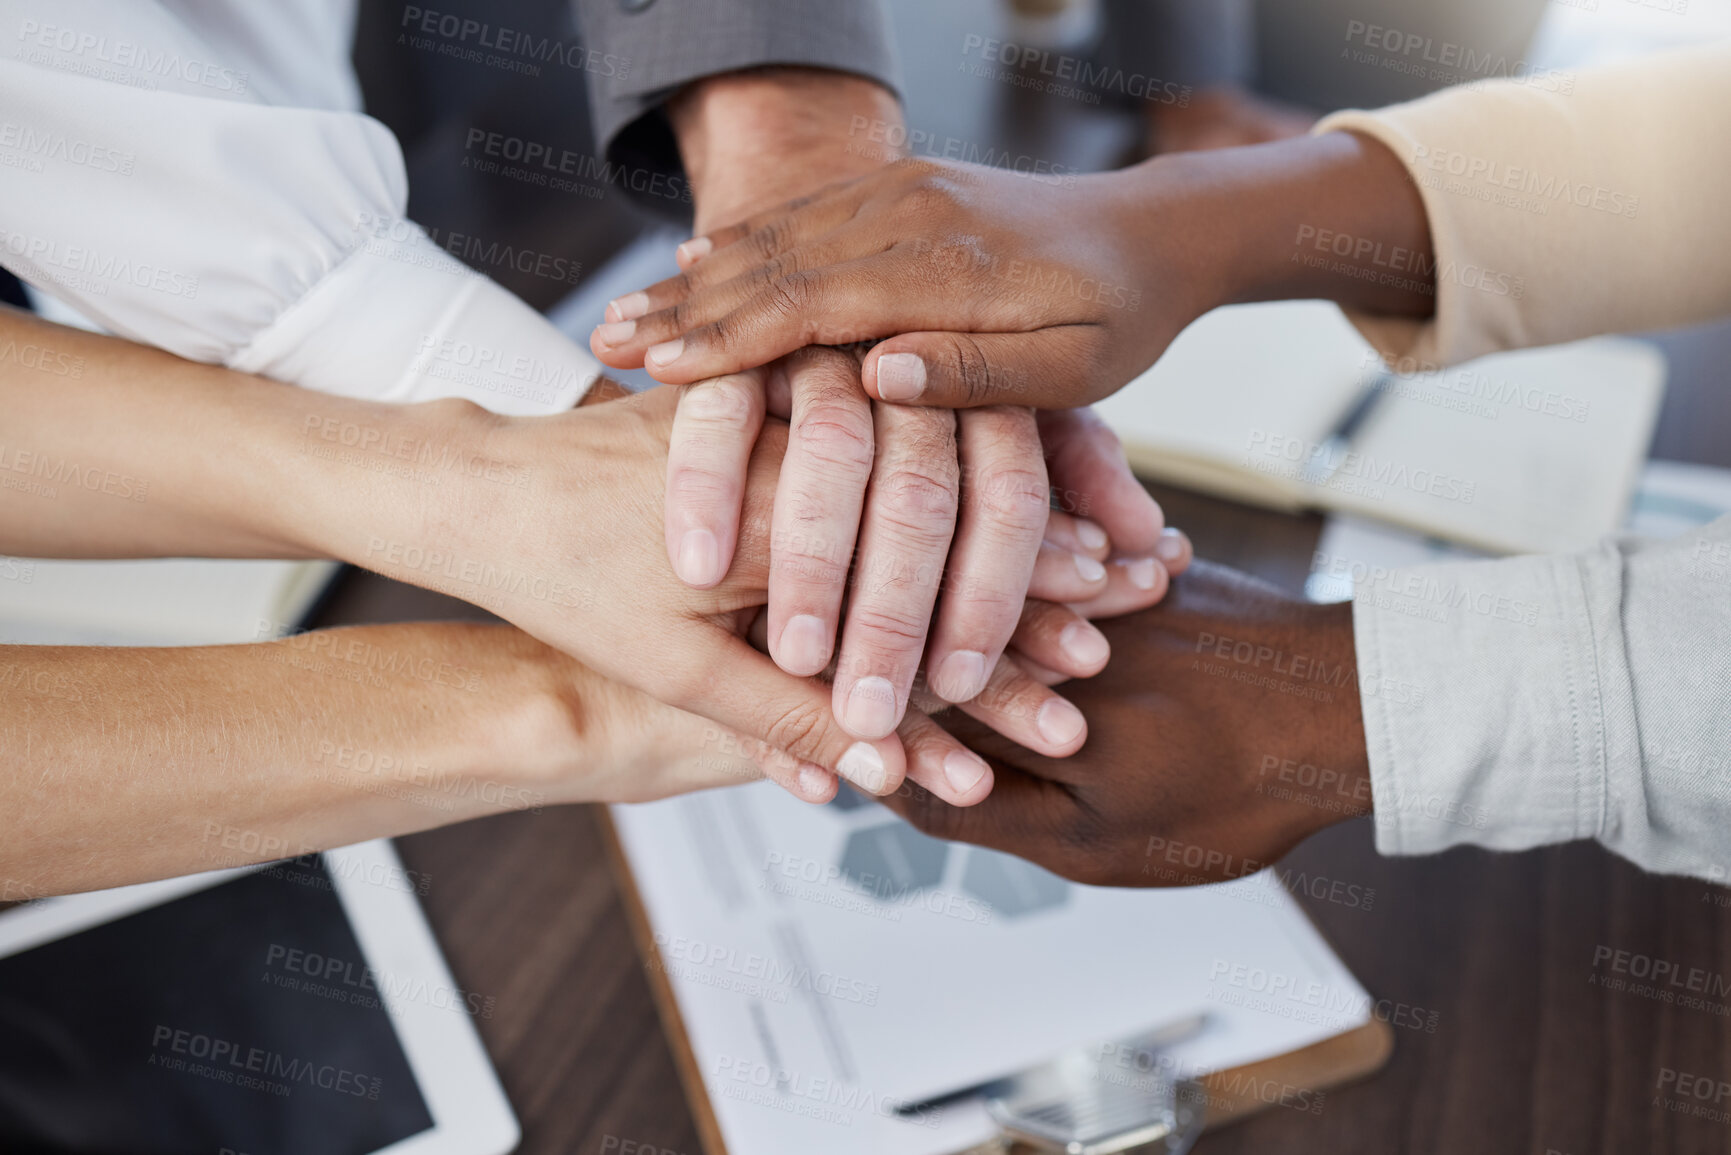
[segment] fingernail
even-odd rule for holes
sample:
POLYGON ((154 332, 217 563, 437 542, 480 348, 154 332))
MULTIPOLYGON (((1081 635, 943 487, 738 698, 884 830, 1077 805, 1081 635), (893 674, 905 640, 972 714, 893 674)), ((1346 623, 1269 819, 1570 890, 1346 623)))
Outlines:
POLYGON ((714 534, 705 529, 695 529, 686 532, 680 542, 678 573, 681 579, 689 585, 701 588, 712 585, 720 579, 719 545, 714 534))
POLYGON ((1037 716, 1037 727, 1042 737, 1053 746, 1064 746, 1074 741, 1083 731, 1085 724, 1082 714, 1074 705, 1061 698, 1050 698, 1040 709, 1037 716))
POLYGON ((1155 567, 1157 563, 1152 559, 1137 559, 1122 563, 1132 584, 1144 591, 1152 590, 1156 583, 1155 567))
POLYGON ((649 311, 649 300, 645 292, 637 291, 618 298, 608 304, 607 316, 611 320, 617 322, 631 321, 643 316, 649 311))
POLYGON ((1100 550, 1106 548, 1109 543, 1109 537, 1102 527, 1090 521, 1079 519, 1076 523, 1076 531, 1078 539, 1085 548, 1092 550, 1100 550))
POLYGON ((1106 579, 1106 571, 1101 562, 1082 554, 1073 554, 1074 562, 1079 575, 1086 583, 1097 583, 1106 579))
POLYGON ((1060 646, 1068 657, 1080 667, 1090 668, 1103 664, 1110 655, 1110 646, 1104 636, 1092 626, 1084 622, 1072 622, 1061 631, 1059 639, 1060 646))
POLYGON ((610 347, 618 345, 630 339, 636 333, 637 325, 636 320, 626 320, 599 325, 596 330, 596 335, 602 344, 610 347))
POLYGON ((881 756, 873 746, 866 742, 856 742, 846 751, 838 764, 837 771, 844 778, 870 793, 877 794, 882 793, 886 780, 886 772, 881 756))
POLYGON ((783 630, 777 649, 783 668, 802 676, 810 676, 821 672, 828 662, 830 649, 829 634, 822 619, 808 613, 791 617, 783 630))
POLYGON ((687 241, 678 246, 677 251, 678 256, 688 263, 695 261, 709 254, 713 249, 713 241, 707 237, 698 237, 687 241))
POLYGON ((877 364, 877 379, 879 396, 882 400, 892 402, 903 402, 915 399, 924 391, 927 381, 926 367, 922 359, 916 354, 898 353, 881 356, 877 364))
POLYGON ((946 701, 958 703, 970 701, 979 695, 986 683, 987 674, 984 654, 976 651, 958 651, 951 654, 941 663, 934 680, 933 689, 946 701))
POLYGON ((665 367, 679 358, 684 350, 684 341, 682 337, 649 347, 646 353, 646 357, 649 362, 657 367, 665 367))
POLYGON ((812 799, 824 797, 829 792, 830 774, 821 767, 809 762, 801 764, 798 774, 798 783, 803 794, 812 799))
POLYGON ((977 785, 989 770, 985 762, 973 754, 959 750, 954 750, 945 757, 942 766, 945 779, 958 795, 967 793, 977 785))
POLYGON ((894 731, 897 721, 895 693, 892 684, 883 677, 872 676, 858 680, 849 692, 843 723, 846 729, 856 737, 882 738, 894 731))
POLYGON ((1154 547, 1155 556, 1164 563, 1177 563, 1185 554, 1185 542, 1181 533, 1176 529, 1168 528, 1163 530, 1154 547))

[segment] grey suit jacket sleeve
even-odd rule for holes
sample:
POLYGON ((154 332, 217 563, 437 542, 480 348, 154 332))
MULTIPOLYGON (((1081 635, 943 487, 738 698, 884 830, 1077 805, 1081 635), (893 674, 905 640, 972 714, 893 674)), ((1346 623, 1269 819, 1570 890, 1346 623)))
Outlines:
POLYGON ((615 163, 640 165, 663 173, 679 170, 677 150, 660 106, 682 85, 709 75, 761 66, 790 65, 830 69, 861 75, 897 90, 889 20, 882 0, 574 0, 585 39, 592 49, 624 59, 628 65, 609 74, 592 70, 588 77, 597 142, 604 156, 615 163))

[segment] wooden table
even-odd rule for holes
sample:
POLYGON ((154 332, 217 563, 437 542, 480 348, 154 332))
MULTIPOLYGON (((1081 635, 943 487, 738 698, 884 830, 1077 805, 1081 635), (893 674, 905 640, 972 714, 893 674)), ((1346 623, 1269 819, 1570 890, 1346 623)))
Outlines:
MULTIPOLYGON (((1662 1069, 1720 1078, 1731 1074, 1731 1019, 1593 985, 1595 952, 1610 949, 1731 975, 1731 892, 1693 880, 1649 876, 1587 843, 1509 856, 1462 849, 1430 858, 1384 859, 1375 854, 1368 821, 1334 828, 1296 850, 1289 866, 1376 891, 1369 911, 1300 898, 1368 990, 1434 1016, 1435 1030, 1397 1026, 1395 1058, 1377 1078, 1330 1094, 1320 1116, 1276 1109, 1201 1140, 1203 1155, 1257 1152, 1434 1152, 1524 1155, 1731 1150, 1731 1123, 1681 1115, 1654 1104, 1662 1069)), ((478 1023, 524 1127, 523 1153, 557 1155, 618 1150, 608 1136, 686 1155, 701 1151, 591 810, 564 808, 488 819, 399 840, 406 865, 432 878, 424 903, 461 986, 496 998, 495 1016, 478 1023)), ((1189 529, 1202 555, 1248 569, 1292 590, 1300 587, 1321 523, 1158 489, 1171 521, 1189 529)), ((1722 359, 1731 328, 1670 342, 1675 378, 1655 448, 1660 455, 1731 462, 1731 410, 1722 359)), ((356 573, 325 609, 324 624, 477 615, 477 611, 429 594, 356 573)))

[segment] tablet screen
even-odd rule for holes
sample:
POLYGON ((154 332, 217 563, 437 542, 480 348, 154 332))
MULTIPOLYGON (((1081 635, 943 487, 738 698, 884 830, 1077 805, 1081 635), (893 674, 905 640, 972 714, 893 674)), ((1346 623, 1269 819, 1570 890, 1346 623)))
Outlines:
POLYGON ((95 1152, 149 1155, 368 1155, 434 1124, 323 860, 286 862, 0 959, 0 1149, 9 1152, 95 1152))

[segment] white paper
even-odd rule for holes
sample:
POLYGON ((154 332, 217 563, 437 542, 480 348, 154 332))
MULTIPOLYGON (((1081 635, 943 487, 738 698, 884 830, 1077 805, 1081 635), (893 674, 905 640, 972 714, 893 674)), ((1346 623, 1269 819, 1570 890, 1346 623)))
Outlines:
MULTIPOLYGON (((1371 1001, 1277 882, 1264 873, 1223 885, 1160 890, 1082 888, 1004 854, 926 839, 878 804, 849 795, 840 806, 810 807, 770 784, 758 784, 612 810, 728 1149, 738 1155, 812 1152, 941 1155, 990 1139, 996 1131, 976 1102, 929 1110, 906 1122, 895 1108, 1043 1063, 1068 1047, 1123 1038, 1202 1009, 1210 1015, 1205 1031, 1178 1051, 1185 1072, 1231 1067, 1309 1045, 1368 1021, 1371 1001)), ((1172 869, 1158 853, 1149 869, 1172 869)))
MULTIPOLYGON (((1478 559, 1487 555, 1431 537, 1350 516, 1330 516, 1318 543, 1306 584, 1306 595, 1315 602, 1336 602, 1351 599, 1355 589, 1384 573, 1436 562, 1478 559)), ((1640 537, 1665 538, 1694 529, 1731 513, 1731 470, 1675 462, 1651 461, 1645 465, 1630 504, 1623 531, 1640 537)))

